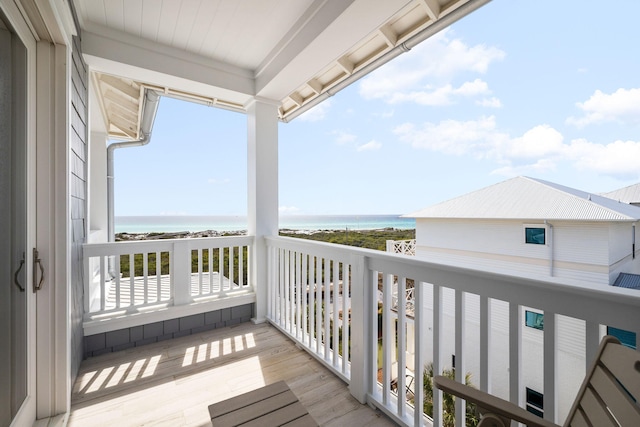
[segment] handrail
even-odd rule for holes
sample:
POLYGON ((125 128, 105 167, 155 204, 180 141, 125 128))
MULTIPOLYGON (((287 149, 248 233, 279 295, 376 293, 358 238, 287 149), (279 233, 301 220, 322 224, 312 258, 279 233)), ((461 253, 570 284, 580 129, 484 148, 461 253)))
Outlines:
MULTIPOLYGON (((464 382, 464 373, 473 371, 476 384, 482 390, 508 394, 517 405, 524 400, 524 389, 532 380, 544 397, 545 418, 555 422, 566 413, 560 398, 585 376, 578 360, 588 361, 592 359, 605 325, 640 333, 640 293, 633 290, 571 282, 555 283, 438 264, 407 256, 371 250, 278 236, 265 237, 268 250, 268 320, 350 384, 351 393, 362 402, 373 403, 402 425, 423 425, 424 415, 413 407, 421 408, 424 399, 422 375, 416 373, 430 361, 436 374, 451 366, 450 355, 455 354, 455 380, 464 382), (544 313, 544 331, 525 327, 524 313, 529 309, 544 313), (404 304, 393 307, 393 287, 399 296, 413 294, 416 318, 410 319, 404 304), (544 366, 544 383, 539 375, 531 377, 529 365, 544 366), (409 385, 398 367, 405 367, 416 380, 409 385), (378 336, 382 341, 381 356, 378 361, 378 336), (504 379, 490 379, 502 371, 504 379), (412 279, 415 287, 410 289, 405 285, 412 279), (528 349, 532 342, 537 346, 535 352, 528 349)), ((435 425, 443 410, 441 394, 436 392, 433 400, 435 425)), ((463 414, 464 407, 462 400, 457 407, 458 416, 463 414)))
POLYGON ((99 316, 135 314, 149 307, 169 307, 182 306, 212 298, 222 298, 243 291, 252 291, 254 283, 250 283, 249 267, 255 238, 251 236, 229 236, 210 238, 195 238, 94 243, 82 245, 85 268, 85 319, 91 319, 99 316), (111 278, 108 270, 109 258, 116 272, 115 277, 111 278))

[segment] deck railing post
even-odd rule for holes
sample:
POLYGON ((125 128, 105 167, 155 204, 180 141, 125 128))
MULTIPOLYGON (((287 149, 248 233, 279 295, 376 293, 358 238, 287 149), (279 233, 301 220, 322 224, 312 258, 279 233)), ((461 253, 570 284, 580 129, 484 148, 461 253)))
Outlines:
POLYGON ((191 300, 191 256, 190 243, 187 238, 177 241, 173 244, 173 270, 174 294, 173 296, 175 305, 181 305, 189 303, 191 300))
POLYGON ((372 327, 364 320, 369 318, 367 311, 371 305, 367 303, 370 292, 368 288, 365 284, 365 258, 360 255, 351 255, 350 263, 352 268, 351 285, 351 347, 350 351, 351 361, 351 371, 349 388, 352 395, 361 403, 366 403, 367 391, 367 376, 371 356, 367 351, 370 347, 368 344, 371 334, 368 328, 372 327))

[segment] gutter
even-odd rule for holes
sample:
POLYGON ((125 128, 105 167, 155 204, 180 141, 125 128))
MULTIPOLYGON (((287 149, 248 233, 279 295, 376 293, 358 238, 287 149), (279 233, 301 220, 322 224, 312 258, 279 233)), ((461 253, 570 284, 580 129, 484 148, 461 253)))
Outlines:
POLYGON ((316 97, 293 112, 287 115, 281 119, 282 122, 287 123, 340 91, 401 54, 407 52, 418 44, 449 26, 460 19, 486 4, 492 0, 472 0, 470 1, 416 34, 367 65, 359 69, 349 76, 316 97))
POLYGON ((114 151, 119 148, 124 148, 142 146, 147 145, 150 141, 151 137, 151 133, 157 110, 160 96, 157 92, 149 89, 145 89, 144 103, 142 109, 142 116, 140 124, 140 140, 111 143, 107 148, 107 194, 108 198, 107 202, 108 216, 108 241, 111 242, 115 241, 114 213, 114 151))

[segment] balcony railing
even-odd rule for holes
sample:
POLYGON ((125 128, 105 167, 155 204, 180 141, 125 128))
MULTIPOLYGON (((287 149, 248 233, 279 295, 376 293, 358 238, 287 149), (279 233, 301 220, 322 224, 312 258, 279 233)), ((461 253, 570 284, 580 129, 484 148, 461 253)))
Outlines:
POLYGON ((392 253, 402 254, 411 256, 415 256, 415 251, 416 241, 414 238, 409 240, 386 240, 386 251, 392 253))
MULTIPOLYGON (((538 358, 540 370, 533 374, 542 385, 544 418, 557 422, 564 418, 566 400, 572 401, 607 325, 640 333, 640 292, 626 289, 557 284, 434 264, 405 256, 283 237, 268 237, 268 319, 347 382, 353 395, 361 401, 373 403, 402 425, 442 425, 443 409, 442 393, 435 391, 433 398, 433 419, 425 416, 422 411, 424 400, 422 368, 431 362, 435 373, 450 367, 448 352, 455 355, 455 378, 463 383, 468 369, 477 371, 478 388, 500 395, 525 407, 525 387, 530 376, 528 362, 533 357, 538 358), (414 282, 415 318, 407 317, 406 304, 392 304, 393 288, 397 283, 397 295, 406 295, 408 279, 414 282), (544 315, 544 330, 525 328, 525 309, 533 308, 544 315), (530 333, 539 334, 539 353, 527 352, 530 333), (498 373, 504 375, 505 390, 499 391, 498 373), (573 343, 571 358, 567 362, 565 347, 573 343), (401 374, 403 369, 416 371, 415 377, 401 374)), ((464 425, 465 402, 458 398, 455 409, 456 425, 464 425)))
POLYGON ((230 237, 135 241, 131 242, 97 243, 84 245, 85 279, 85 320, 104 319, 144 313, 157 309, 182 307, 203 302, 218 301, 240 295, 252 293, 253 287, 249 280, 250 257, 255 239, 251 236, 236 236, 230 237))

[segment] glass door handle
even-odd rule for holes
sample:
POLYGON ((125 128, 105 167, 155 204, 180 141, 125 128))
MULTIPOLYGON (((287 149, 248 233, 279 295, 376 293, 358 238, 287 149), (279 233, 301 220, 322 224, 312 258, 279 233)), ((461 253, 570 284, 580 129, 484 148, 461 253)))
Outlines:
POLYGON ((39 259, 39 254, 36 248, 33 248, 33 291, 34 293, 41 290, 44 279, 44 269, 40 257, 39 259), (36 286, 37 270, 38 265, 40 270, 40 278, 36 286))
POLYGON ((24 286, 21 285, 18 278, 20 272, 25 262, 25 254, 23 251, 23 256, 19 266, 17 270, 14 274, 14 284, 19 288, 20 292, 24 292, 25 290, 24 286))

